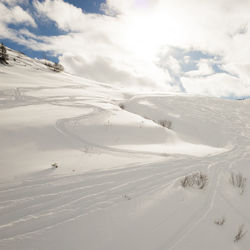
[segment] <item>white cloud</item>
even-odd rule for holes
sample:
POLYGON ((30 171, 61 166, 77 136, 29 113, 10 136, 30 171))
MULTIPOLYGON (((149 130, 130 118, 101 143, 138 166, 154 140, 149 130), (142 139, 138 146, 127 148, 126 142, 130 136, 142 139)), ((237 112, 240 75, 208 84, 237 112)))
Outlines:
POLYGON ((211 64, 211 61, 206 59, 203 59, 199 61, 197 65, 198 67, 198 69, 196 70, 189 71, 185 73, 185 76, 191 77, 195 77, 204 76, 210 75, 214 73, 214 71, 211 64))
POLYGON ((0 0, 0 3, 3 3, 9 6, 14 6, 18 4, 19 5, 27 5, 29 4, 29 0, 0 0))
POLYGON ((165 81, 168 80, 166 74, 162 71, 156 67, 152 67, 152 65, 143 64, 143 65, 136 64, 132 65, 127 65, 122 63, 118 60, 116 61, 111 58, 98 56, 93 60, 89 61, 89 60, 81 56, 63 55, 60 59, 60 61, 70 72, 93 80, 107 83, 112 84, 117 84, 126 88, 132 88, 152 90, 156 89, 159 90, 172 90, 167 84, 161 84, 165 81))
POLYGON ((173 74, 175 75, 179 75, 181 71, 181 68, 179 63, 177 59, 172 56, 168 56, 170 57, 167 60, 166 58, 166 63, 165 67, 166 69, 170 69, 173 74))
POLYGON ((19 24, 21 23, 35 27, 36 27, 36 24, 34 20, 31 15, 22 8, 19 6, 8 7, 3 4, 0 1, 0 22, 2 25, 11 24, 19 24))
POLYGON ((59 28, 65 30, 72 31, 81 30, 81 28, 85 26, 85 16, 80 8, 77 8, 74 6, 61 0, 46 0, 42 2, 35 0, 33 4, 36 9, 37 9, 39 14, 43 15, 52 20, 55 21, 59 28))
MULTIPOLYGON (((29 42, 28 44, 26 40, 22 38, 17 30, 9 28, 8 24, 24 24, 28 26, 35 27, 36 27, 36 24, 32 16, 26 11, 21 7, 15 4, 18 2, 13 0, 9 1, 5 1, 1 0, 0 3, 0 38, 9 39, 26 45, 29 46, 29 42), (5 4, 8 2, 7 6, 5 4)), ((20 1, 19 4, 23 4, 27 1, 20 1)))
POLYGON ((245 83, 240 79, 236 77, 223 73, 219 73, 206 77, 197 77, 193 78, 187 77, 183 77, 182 80, 183 85, 187 92, 197 94, 201 94, 220 97, 233 97, 250 96, 250 91, 249 84, 245 83))

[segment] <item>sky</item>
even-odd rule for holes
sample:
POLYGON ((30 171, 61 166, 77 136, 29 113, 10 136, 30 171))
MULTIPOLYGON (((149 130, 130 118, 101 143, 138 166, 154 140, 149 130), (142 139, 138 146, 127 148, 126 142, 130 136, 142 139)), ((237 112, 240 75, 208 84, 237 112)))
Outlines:
POLYGON ((250 18, 249 12, 250 6, 249 0, 139 0, 40 0, 0 0, 0 41, 12 48, 23 52, 32 57, 41 58, 45 57, 53 61, 59 61, 64 67, 67 72, 90 79, 141 91, 182 92, 230 98, 238 98, 250 96, 250 34, 249 30, 250 18))

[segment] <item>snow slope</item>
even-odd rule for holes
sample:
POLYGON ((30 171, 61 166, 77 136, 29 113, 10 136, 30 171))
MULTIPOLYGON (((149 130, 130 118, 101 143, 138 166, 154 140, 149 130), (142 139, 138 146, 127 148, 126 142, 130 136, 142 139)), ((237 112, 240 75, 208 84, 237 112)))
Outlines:
POLYGON ((154 250, 247 249, 250 244, 249 234, 250 216, 249 188, 250 134, 249 101, 234 101, 201 96, 161 94, 157 93, 143 94, 132 93, 118 87, 91 81, 64 73, 56 73, 51 71, 38 60, 31 59, 16 51, 8 50, 11 59, 9 66, 0 65, 0 147, 0 249, 57 249, 154 250), (184 177, 199 171, 208 177, 207 185, 202 189, 191 187, 182 188, 181 181, 184 177), (243 193, 229 182, 231 174, 240 172, 247 180, 243 193), (241 225, 244 225, 243 232, 244 236, 237 243, 233 240, 241 225), (225 219, 224 225, 217 225, 214 221, 225 219), (57 163, 58 168, 51 167, 52 163, 57 163))

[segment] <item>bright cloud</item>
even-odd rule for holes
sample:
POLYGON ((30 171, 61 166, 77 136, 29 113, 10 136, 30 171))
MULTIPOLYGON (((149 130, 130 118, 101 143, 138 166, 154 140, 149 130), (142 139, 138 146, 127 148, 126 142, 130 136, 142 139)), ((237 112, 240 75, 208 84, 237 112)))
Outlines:
POLYGON ((243 96, 250 96, 250 90, 249 83, 244 82, 238 78, 224 73, 219 73, 204 77, 199 77, 191 78, 183 77, 182 80, 183 85, 187 92, 198 94, 202 94, 211 96, 224 97, 232 97, 234 98, 243 96))
MULTIPOLYGON (((20 6, 15 3, 18 1, 10 0, 12 1, 1 0, 0 3, 0 38, 7 38, 15 41, 19 41, 18 36, 18 32, 15 30, 8 27, 9 24, 15 24, 13 25, 24 24, 28 26, 35 27, 36 27, 36 23, 31 15, 20 6)), ((28 1, 20 1, 19 4, 23 4, 28 1)))
POLYGON ((201 59, 197 64, 197 69, 186 72, 186 74, 185 75, 189 77, 197 77, 210 75, 214 73, 214 71, 212 67, 212 62, 211 64, 210 60, 205 59, 201 59))
POLYGON ((80 8, 77 8, 70 4, 62 1, 63 0, 47 0, 43 2, 37 0, 33 3, 39 14, 43 15, 52 20, 56 22, 57 26, 61 29, 69 31, 76 31, 80 30, 84 28, 84 23, 86 22, 86 18, 84 14, 80 8))
MULTIPOLYGON (((86 13, 82 10, 63 0, 46 0, 42 1, 34 0, 33 7, 36 11, 35 17, 50 22, 54 22, 59 30, 63 31, 64 35, 48 36, 37 36, 24 29, 16 33, 13 39, 35 50, 48 50, 56 55, 60 55, 60 60, 69 72, 100 81, 128 86, 147 87, 164 90, 176 90, 220 96, 236 96, 249 95, 250 83, 249 65, 250 43, 250 33, 248 28, 250 23, 249 11, 250 7, 250 1, 219 0, 215 1, 207 0, 175 0, 107 0, 101 7, 105 14, 94 14, 86 13)), ((4 23, 26 22, 28 25, 35 26, 35 21, 28 12, 16 5, 7 5, 6 0, 0 6, 0 12, 7 12, 4 23)), ((18 2, 11 0, 12 3, 18 2)))
MULTIPOLYGON (((17 5, 13 7, 8 7, 0 2, 0 21, 2 25, 5 24, 15 24, 24 23, 31 26, 35 27, 36 25, 35 21, 34 20, 30 14, 22 9, 21 7, 17 5)), ((9 3, 11 3, 15 4, 13 1, 9 3)))
POLYGON ((13 6, 18 4, 21 5, 27 5, 29 4, 29 0, 1 0, 0 2, 1 2, 9 6, 13 6))

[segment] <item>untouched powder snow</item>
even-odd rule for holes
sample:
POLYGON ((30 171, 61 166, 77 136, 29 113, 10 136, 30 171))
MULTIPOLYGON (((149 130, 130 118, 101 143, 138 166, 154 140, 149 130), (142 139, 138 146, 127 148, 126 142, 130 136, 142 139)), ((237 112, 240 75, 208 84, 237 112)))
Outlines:
POLYGON ((226 100, 202 96, 159 94, 137 94, 121 90, 115 86, 91 81, 64 73, 56 73, 51 71, 38 60, 31 59, 18 52, 7 49, 10 56, 10 66, 0 65, 0 171, 0 249, 75 250, 195 250, 248 249, 250 244, 249 228, 250 224, 250 201, 249 197, 250 161, 250 102, 226 100), (199 173, 207 177, 204 187, 199 189, 195 185, 184 187, 183 182, 184 178, 199 173), (237 186, 237 179, 232 185, 231 175, 238 179, 242 175, 241 185, 237 186), (235 241, 236 234, 240 234, 240 239, 235 241))

